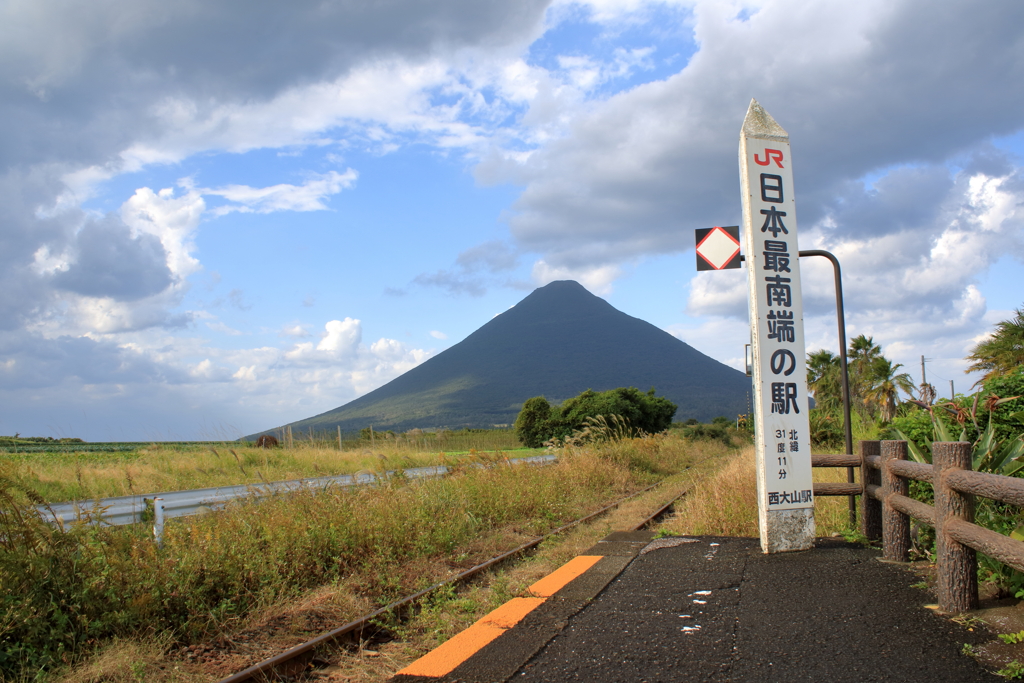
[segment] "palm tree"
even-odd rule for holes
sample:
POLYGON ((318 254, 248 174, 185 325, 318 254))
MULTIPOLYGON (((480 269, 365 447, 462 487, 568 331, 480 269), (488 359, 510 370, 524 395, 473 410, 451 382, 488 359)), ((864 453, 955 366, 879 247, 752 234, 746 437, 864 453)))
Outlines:
POLYGON ((840 360, 838 356, 825 349, 821 349, 808 355, 807 364, 808 386, 815 398, 816 406, 826 412, 831 412, 837 409, 842 404, 840 360))
POLYGON ((913 380, 909 374, 897 372, 902 365, 891 361, 880 356, 874 360, 871 366, 871 371, 868 376, 870 384, 863 398, 864 403, 877 405, 880 410, 882 420, 889 423, 895 416, 900 390, 911 396, 914 389, 913 380))
POLYGON ((873 413, 871 401, 867 399, 867 393, 871 388, 872 367, 878 358, 882 358, 880 346, 875 344, 872 338, 862 334, 851 340, 848 355, 848 362, 851 403, 857 407, 860 414, 865 418, 870 417, 873 413))
POLYGON ((997 324, 995 330, 989 338, 976 345, 966 360, 974 361, 965 372, 980 371, 987 372, 976 384, 982 384, 992 378, 1006 374, 1024 364, 1024 308, 1015 310, 1015 315, 1010 319, 997 324))

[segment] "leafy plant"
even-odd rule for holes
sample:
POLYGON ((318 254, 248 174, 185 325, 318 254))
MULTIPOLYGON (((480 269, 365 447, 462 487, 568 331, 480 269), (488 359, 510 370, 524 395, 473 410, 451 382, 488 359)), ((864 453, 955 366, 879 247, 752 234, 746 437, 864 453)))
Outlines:
POLYGON ((971 630, 978 626, 982 625, 983 622, 976 617, 969 615, 961 614, 951 619, 951 621, 971 630))
POLYGON ((1003 634, 998 634, 998 638, 1003 642, 1007 644, 1016 644, 1024 642, 1024 630, 1015 633, 1003 634))
MULTIPOLYGON (((900 418, 900 426, 893 429, 900 439, 907 440, 909 455, 914 461, 925 463, 932 463, 932 446, 933 442, 968 441, 969 433, 979 434, 972 442, 972 470, 1011 476, 1024 476, 1024 435, 1018 427, 1016 435, 1009 439, 1000 439, 994 418, 998 408, 1020 397, 1001 398, 992 393, 982 402, 978 394, 969 402, 947 402, 933 406, 915 401, 923 410, 916 419, 900 418), (978 424, 979 402, 988 415, 988 423, 982 431, 978 424), (931 430, 924 429, 920 418, 928 415, 931 430), (958 438, 952 437, 955 429, 952 425, 960 426, 958 438), (902 430, 909 425, 911 429, 907 433, 902 430)), ((974 523, 1004 535, 1016 536, 1024 540, 1024 520, 1018 507, 980 497, 976 503, 974 523)), ((1000 594, 1024 597, 1024 574, 985 555, 978 554, 978 572, 979 580, 995 584, 1000 594)), ((914 548, 927 556, 933 552, 934 530, 929 527, 914 527, 918 532, 914 548)), ((918 482, 911 482, 911 497, 931 504, 932 486, 918 482)), ((1007 416, 1013 421, 1024 422, 1024 410, 1007 416)))
MULTIPOLYGON (((988 472, 1012 476, 1024 469, 1024 434, 1018 434, 1015 438, 1003 441, 997 438, 996 424, 992 420, 996 407, 1021 397, 1000 398, 992 393, 985 402, 989 417, 988 425, 973 444, 972 469, 976 471, 988 472)), ((977 428, 978 395, 969 410, 952 402, 932 406, 916 402, 931 415, 932 435, 925 434, 922 442, 915 440, 898 428, 894 430, 901 439, 907 441, 909 454, 914 461, 925 463, 932 463, 932 442, 968 441, 967 419, 977 428), (958 437, 954 439, 950 426, 935 413, 937 407, 956 417, 957 424, 964 425, 958 437)), ((1010 416, 1019 421, 1024 420, 1024 410, 1010 416)))
POLYGON ((812 446, 823 449, 834 450, 841 448, 844 443, 844 433, 841 418, 836 414, 827 412, 822 408, 815 407, 809 411, 810 439, 812 446))
POLYGON ((1018 660, 1014 660, 1005 667, 995 672, 999 675, 1009 679, 1020 679, 1024 678, 1024 664, 1021 664, 1018 660))

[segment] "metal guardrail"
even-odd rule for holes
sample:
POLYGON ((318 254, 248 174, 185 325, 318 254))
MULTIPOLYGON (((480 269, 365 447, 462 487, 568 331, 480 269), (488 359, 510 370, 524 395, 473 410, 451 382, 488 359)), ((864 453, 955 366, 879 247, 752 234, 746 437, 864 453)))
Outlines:
MULTIPOLYGON (((82 500, 37 507, 40 513, 48 518, 53 514, 66 526, 98 510, 99 516, 92 521, 112 526, 132 524, 142 522, 144 513, 148 510, 155 514, 157 526, 162 526, 162 518, 172 518, 199 514, 221 508, 230 501, 250 497, 261 497, 306 489, 321 489, 333 486, 343 487, 366 486, 378 484, 398 475, 400 471, 389 471, 382 475, 366 473, 253 484, 145 494, 92 500, 82 500), (154 506, 153 501, 161 501, 162 505, 154 506)), ((444 465, 400 470, 401 477, 413 480, 445 476, 452 470, 444 465)), ((510 465, 535 464, 547 464, 558 459, 553 455, 540 455, 507 460, 510 465)))

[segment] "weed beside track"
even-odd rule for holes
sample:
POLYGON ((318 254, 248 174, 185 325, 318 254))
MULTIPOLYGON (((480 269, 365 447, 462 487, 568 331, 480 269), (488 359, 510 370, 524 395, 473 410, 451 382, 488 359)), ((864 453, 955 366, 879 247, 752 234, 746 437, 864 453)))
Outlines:
POLYGON ((411 483, 398 480, 383 488, 308 492, 230 505, 224 512, 169 522, 162 547, 155 545, 144 528, 77 525, 62 533, 29 511, 40 497, 10 478, 0 480, 0 501, 5 512, 0 518, 0 669, 6 679, 74 666, 95 651, 136 639, 157 643, 171 651, 241 631, 284 604, 293 604, 326 589, 331 617, 355 617, 465 567, 683 469, 705 455, 701 447, 668 435, 564 449, 557 464, 546 467, 508 467, 498 458, 489 470, 466 466, 447 479, 411 483))

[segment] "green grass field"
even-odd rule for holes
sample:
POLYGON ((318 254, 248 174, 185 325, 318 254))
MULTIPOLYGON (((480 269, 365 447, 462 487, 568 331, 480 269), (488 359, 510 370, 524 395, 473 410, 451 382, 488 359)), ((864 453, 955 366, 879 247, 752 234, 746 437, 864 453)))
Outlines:
POLYGON ((33 490, 49 502, 58 502, 191 489, 390 470, 441 464, 453 465, 481 458, 528 456, 538 451, 523 448, 509 430, 490 430, 419 434, 409 436, 376 434, 372 440, 346 441, 340 451, 336 439, 294 439, 291 448, 262 449, 245 442, 188 442, 133 444, 112 444, 118 449, 84 450, 93 444, 58 444, 59 452, 0 452, 0 474, 33 490))

